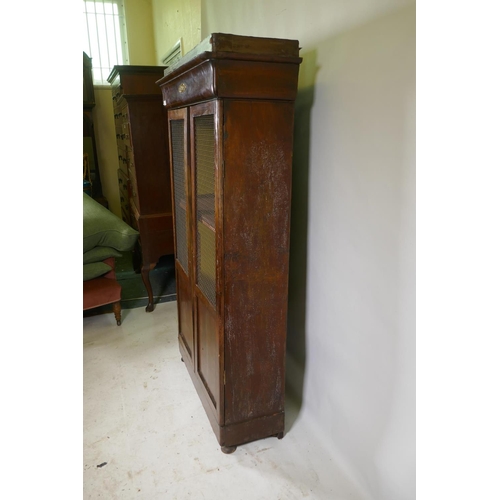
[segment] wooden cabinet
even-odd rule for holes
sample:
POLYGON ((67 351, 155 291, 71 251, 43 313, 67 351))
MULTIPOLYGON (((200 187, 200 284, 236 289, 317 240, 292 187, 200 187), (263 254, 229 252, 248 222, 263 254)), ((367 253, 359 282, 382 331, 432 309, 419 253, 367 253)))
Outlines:
POLYGON ((83 51, 83 152, 87 157, 89 171, 87 180, 91 183, 90 191, 86 193, 107 208, 108 205, 107 200, 103 195, 98 162, 94 123, 93 109, 95 106, 95 98, 92 71, 92 59, 83 51))
POLYGON ((284 428, 285 363, 294 100, 296 95, 300 60, 298 41, 255 38, 214 33, 177 63, 165 71, 165 76, 157 82, 162 91, 167 114, 171 172, 173 185, 177 296, 180 352, 223 451, 229 454, 240 444, 271 436, 283 437, 284 428))
POLYGON ((112 94, 119 165, 118 178, 122 217, 128 224, 138 230, 140 234, 136 251, 140 258, 141 274, 148 293, 148 312, 154 310, 152 289, 149 278, 149 273, 155 266, 162 255, 174 254, 173 225, 168 147, 166 139, 165 111, 162 105, 161 91, 155 82, 163 75, 164 67, 152 66, 115 66, 107 80, 112 84, 112 94))

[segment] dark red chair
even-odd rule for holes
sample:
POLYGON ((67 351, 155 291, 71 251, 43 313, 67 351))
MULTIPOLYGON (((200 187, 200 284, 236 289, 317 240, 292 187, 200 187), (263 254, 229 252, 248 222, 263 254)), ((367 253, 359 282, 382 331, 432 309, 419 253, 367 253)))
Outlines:
POLYGON ((100 277, 83 282, 83 311, 106 305, 112 304, 115 317, 118 326, 121 326, 121 286, 116 279, 115 268, 115 260, 113 256, 102 261, 112 267, 112 270, 100 277))

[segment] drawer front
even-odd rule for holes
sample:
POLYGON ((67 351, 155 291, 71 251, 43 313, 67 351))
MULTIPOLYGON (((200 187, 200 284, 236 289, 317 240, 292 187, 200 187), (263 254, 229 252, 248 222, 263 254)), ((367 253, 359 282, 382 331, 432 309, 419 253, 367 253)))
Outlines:
MULTIPOLYGON (((127 147, 131 148, 130 129, 129 116, 129 112, 128 107, 126 101, 122 101, 124 103, 114 106, 114 115, 115 133, 117 144, 119 152, 127 147)), ((120 167, 122 166, 120 163, 120 167)))
POLYGON ((129 178, 127 174, 120 167, 118 170, 118 179, 120 194, 122 194, 128 198, 129 184, 129 178))
POLYGON ((118 176, 119 190, 122 218, 126 223, 130 224, 130 208, 128 188, 129 183, 127 174, 121 169, 118 169, 118 176))
POLYGON ((129 168, 130 190, 130 195, 133 200, 134 200, 135 205, 139 210, 140 206, 138 191, 136 173, 134 164, 132 162, 129 164, 129 168))
POLYGON ((112 98, 113 104, 117 105, 121 103, 121 98, 123 94, 123 88, 119 80, 115 81, 112 87, 112 98))
POLYGON ((128 224, 130 225, 130 207, 129 203, 123 196, 123 194, 120 194, 120 200, 121 208, 122 220, 128 224))
MULTIPOLYGON (((134 229, 138 231, 140 231, 140 229, 138 220, 140 216, 138 209, 135 205, 133 200, 131 200, 130 203, 130 220, 129 225, 134 229)), ((141 236, 139 236, 139 243, 141 243, 141 236)))
POLYGON ((188 72, 180 75, 162 87, 163 103, 166 107, 171 107, 188 104, 197 101, 208 99, 215 96, 214 87, 213 67, 211 61, 206 61, 188 72))
POLYGON ((119 168, 125 171, 129 170, 128 169, 128 161, 127 150, 122 148, 118 147, 118 156, 119 168))
POLYGON ((115 132, 119 134, 123 133, 123 125, 128 122, 128 108, 126 107, 121 108, 123 109, 116 109, 114 110, 115 132))
POLYGON ((115 124, 115 128, 117 144, 118 149, 123 149, 127 148, 132 149, 132 144, 130 138, 129 122, 124 122, 120 124, 115 124))

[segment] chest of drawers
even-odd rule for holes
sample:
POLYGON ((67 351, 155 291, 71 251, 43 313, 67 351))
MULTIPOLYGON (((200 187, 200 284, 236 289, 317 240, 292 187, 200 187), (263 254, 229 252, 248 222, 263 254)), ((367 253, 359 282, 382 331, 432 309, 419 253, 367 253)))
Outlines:
POLYGON ((174 254, 172 210, 168 145, 166 139, 165 112, 162 103, 161 91, 155 82, 163 75, 164 66, 138 66, 128 65, 114 67, 108 79, 112 87, 112 94, 119 165, 118 178, 123 220, 140 232, 136 254, 139 258, 142 277, 148 293, 148 303, 146 311, 151 312, 154 308, 152 289, 149 278, 149 273, 155 266, 162 255, 174 254))

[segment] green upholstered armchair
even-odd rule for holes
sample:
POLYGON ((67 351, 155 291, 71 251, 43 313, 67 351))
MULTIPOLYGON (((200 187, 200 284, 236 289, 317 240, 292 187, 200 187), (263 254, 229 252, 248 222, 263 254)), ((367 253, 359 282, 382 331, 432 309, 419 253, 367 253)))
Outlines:
POLYGON ((121 252, 131 251, 139 237, 139 233, 107 209, 85 193, 83 193, 83 311, 112 303, 117 324, 121 325, 121 285, 116 281, 115 266, 115 258, 121 256, 121 252))

